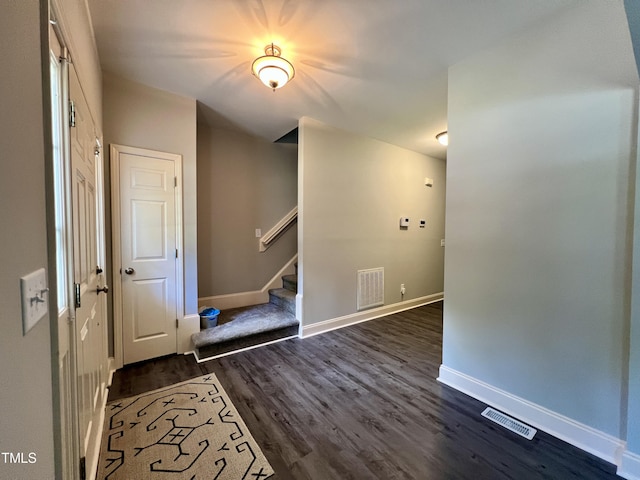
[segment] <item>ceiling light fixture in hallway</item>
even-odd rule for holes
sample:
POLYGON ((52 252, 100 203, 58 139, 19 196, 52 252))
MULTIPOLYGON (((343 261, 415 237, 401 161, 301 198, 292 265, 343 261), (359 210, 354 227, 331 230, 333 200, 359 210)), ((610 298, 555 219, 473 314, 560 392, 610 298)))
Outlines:
POLYGON ((266 86, 275 90, 282 87, 286 84, 294 77, 295 73, 294 67, 291 63, 281 56, 281 49, 272 43, 265 47, 265 55, 257 58, 252 65, 252 73, 266 86))

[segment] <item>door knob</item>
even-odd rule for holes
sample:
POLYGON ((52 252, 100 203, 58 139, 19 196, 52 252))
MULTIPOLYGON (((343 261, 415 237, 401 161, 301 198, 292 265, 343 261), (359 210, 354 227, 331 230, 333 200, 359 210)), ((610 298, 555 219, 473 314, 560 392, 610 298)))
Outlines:
POLYGON ((133 268, 129 267, 125 269, 124 272, 129 275, 133 274, 136 271, 133 268))
POLYGON ((100 274, 103 273, 103 269, 99 266, 97 266, 96 269, 96 274, 100 274))
POLYGON ((106 294, 109 290, 109 288, 106 284, 105 286, 101 288, 98 286, 96 289, 96 293, 98 294, 102 292, 106 294))

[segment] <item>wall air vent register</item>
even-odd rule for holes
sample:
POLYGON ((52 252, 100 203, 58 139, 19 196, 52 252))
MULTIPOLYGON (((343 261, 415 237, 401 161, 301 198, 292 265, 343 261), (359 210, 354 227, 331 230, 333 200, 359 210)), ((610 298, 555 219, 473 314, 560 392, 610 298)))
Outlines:
POLYGON ((384 305, 384 267, 362 270, 358 270, 357 275, 357 309, 358 311, 378 306, 384 305))

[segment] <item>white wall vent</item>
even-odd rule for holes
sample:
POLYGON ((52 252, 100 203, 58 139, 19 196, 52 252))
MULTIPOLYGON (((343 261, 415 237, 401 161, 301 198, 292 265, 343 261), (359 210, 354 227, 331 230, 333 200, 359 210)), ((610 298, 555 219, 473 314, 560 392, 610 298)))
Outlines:
POLYGON ((358 270, 357 301, 357 309, 358 311, 378 306, 384 305, 384 267, 362 270, 358 270))
POLYGON ((487 407, 482 413, 483 416, 506 428, 511 431, 528 439, 531 440, 538 431, 534 428, 529 426, 509 416, 490 407, 487 407))

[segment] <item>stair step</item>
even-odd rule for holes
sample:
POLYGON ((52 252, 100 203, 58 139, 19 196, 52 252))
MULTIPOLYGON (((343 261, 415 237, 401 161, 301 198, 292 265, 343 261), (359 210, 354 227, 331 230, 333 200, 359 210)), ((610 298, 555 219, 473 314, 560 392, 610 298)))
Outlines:
POLYGON ((296 310, 296 293, 292 291, 285 288, 278 288, 269 290, 269 302, 274 305, 278 306, 291 314, 295 316, 296 310))
POLYGON ((261 333, 249 335, 225 342, 221 342, 204 346, 200 348, 196 348, 194 351, 197 361, 203 361, 208 360, 250 348, 266 345, 281 340, 291 339, 297 337, 299 333, 299 326, 293 326, 261 333))
POLYGON ((292 274, 294 275, 286 275, 282 277, 283 286, 284 288, 297 293, 297 288, 298 278, 297 274, 292 274))
POLYGON ((299 323, 295 316, 273 304, 268 303, 241 310, 232 314, 229 321, 221 325, 192 334, 192 339, 199 359, 210 357, 288 337, 298 335, 299 323))

